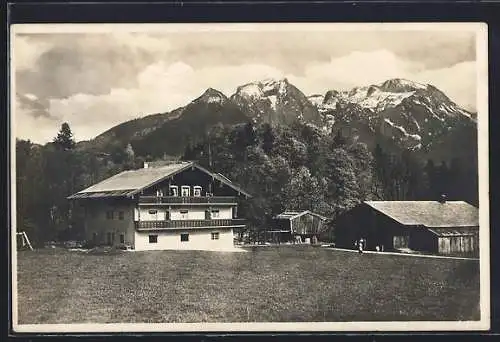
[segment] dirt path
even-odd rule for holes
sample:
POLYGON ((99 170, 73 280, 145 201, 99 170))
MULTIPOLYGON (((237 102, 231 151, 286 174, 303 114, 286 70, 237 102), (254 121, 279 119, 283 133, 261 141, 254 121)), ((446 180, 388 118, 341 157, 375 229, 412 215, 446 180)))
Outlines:
MULTIPOLYGON (((408 253, 390 252, 384 252, 368 251, 364 250, 362 254, 370 254, 391 255, 411 257, 430 258, 439 259, 443 259, 466 260, 474 260, 478 262, 479 258, 461 257, 448 256, 436 255, 412 254, 408 253)), ((358 253, 359 253, 358 250, 346 249, 342 248, 338 248, 326 247, 329 249, 358 253)))

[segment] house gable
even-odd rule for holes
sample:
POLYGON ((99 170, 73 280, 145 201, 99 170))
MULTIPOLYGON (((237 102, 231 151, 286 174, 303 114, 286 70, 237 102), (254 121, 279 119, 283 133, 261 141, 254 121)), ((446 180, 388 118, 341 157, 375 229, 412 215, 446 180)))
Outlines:
POLYGON ((189 187, 190 196, 193 196, 194 187, 199 187, 201 191, 200 196, 236 196, 241 194, 249 196, 247 193, 235 187, 228 184, 228 181, 224 182, 210 173, 204 172, 206 171, 195 166, 186 168, 174 174, 169 175, 161 180, 150 185, 140 190, 134 191, 134 195, 139 194, 149 196, 155 196, 159 190, 164 196, 168 196, 172 195, 171 191, 171 187, 176 187, 178 195, 180 195, 183 187, 189 187))
MULTIPOLYGON (((239 186, 222 175, 217 173, 213 173, 193 162, 183 162, 160 167, 125 171, 102 181, 68 197, 68 199, 91 198, 118 197, 131 197, 137 194, 142 193, 163 184, 173 177, 188 170, 193 171, 197 170, 202 173, 206 174, 205 178, 210 178, 213 180, 217 180, 219 185, 224 185, 233 190, 232 194, 241 194, 248 198, 252 196, 239 186)), ((203 177, 198 178, 203 179, 203 177)))

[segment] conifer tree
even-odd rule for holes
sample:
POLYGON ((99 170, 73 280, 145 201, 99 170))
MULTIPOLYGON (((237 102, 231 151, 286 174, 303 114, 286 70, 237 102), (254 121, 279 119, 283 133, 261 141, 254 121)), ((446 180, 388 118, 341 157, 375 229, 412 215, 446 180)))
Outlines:
POLYGON ((75 146, 75 142, 73 136, 73 134, 70 128, 68 123, 64 122, 61 126, 61 128, 57 135, 54 139, 53 142, 59 147, 64 150, 69 150, 74 148, 75 146))

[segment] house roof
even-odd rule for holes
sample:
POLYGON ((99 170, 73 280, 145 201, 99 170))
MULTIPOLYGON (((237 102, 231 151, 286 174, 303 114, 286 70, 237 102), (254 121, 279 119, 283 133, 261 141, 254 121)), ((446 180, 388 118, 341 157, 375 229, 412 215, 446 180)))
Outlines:
POLYGON ((426 227, 470 227, 479 225, 479 213, 477 208, 463 201, 447 201, 443 203, 436 201, 365 201, 366 204, 378 211, 405 225, 422 225, 426 227))
POLYGON ((131 196, 162 181, 167 178, 179 173, 191 167, 194 167, 208 174, 223 183, 248 197, 252 197, 237 185, 219 174, 211 172, 193 162, 179 162, 157 167, 151 167, 125 171, 108 178, 102 181, 76 193, 68 197, 68 199, 94 198, 109 197, 122 197, 131 196))
POLYGON ((306 214, 310 214, 314 216, 318 217, 323 220, 327 220, 327 218, 323 216, 313 212, 307 210, 305 211, 300 211, 302 212, 294 211, 285 211, 275 216, 274 219, 287 219, 291 220, 297 218, 306 214))

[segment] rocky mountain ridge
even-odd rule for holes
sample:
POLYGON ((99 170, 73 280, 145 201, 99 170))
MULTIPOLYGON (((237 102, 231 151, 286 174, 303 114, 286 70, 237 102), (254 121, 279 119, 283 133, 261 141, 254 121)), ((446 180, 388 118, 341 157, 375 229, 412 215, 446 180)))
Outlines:
MULTIPOLYGON (((194 144, 198 141, 215 125, 232 125, 250 122, 256 124, 267 123, 273 125, 291 125, 296 120, 311 123, 329 132, 340 132, 366 143, 371 147, 379 143, 391 145, 395 148, 429 153, 434 149, 442 150, 441 145, 447 145, 446 149, 454 148, 452 141, 459 140, 461 134, 468 144, 476 129, 476 115, 460 107, 434 86, 401 79, 391 79, 379 84, 357 87, 346 91, 329 90, 322 94, 307 96, 286 79, 268 79, 240 85, 230 97, 211 87, 187 105, 167 113, 160 113, 129 121, 114 127, 90 141, 81 143, 80 146, 106 149, 110 144, 126 146, 129 142, 136 152, 142 155, 160 156, 164 154, 175 155, 181 154, 186 146, 194 144)), ((447 155, 441 152, 437 155, 447 155)))

